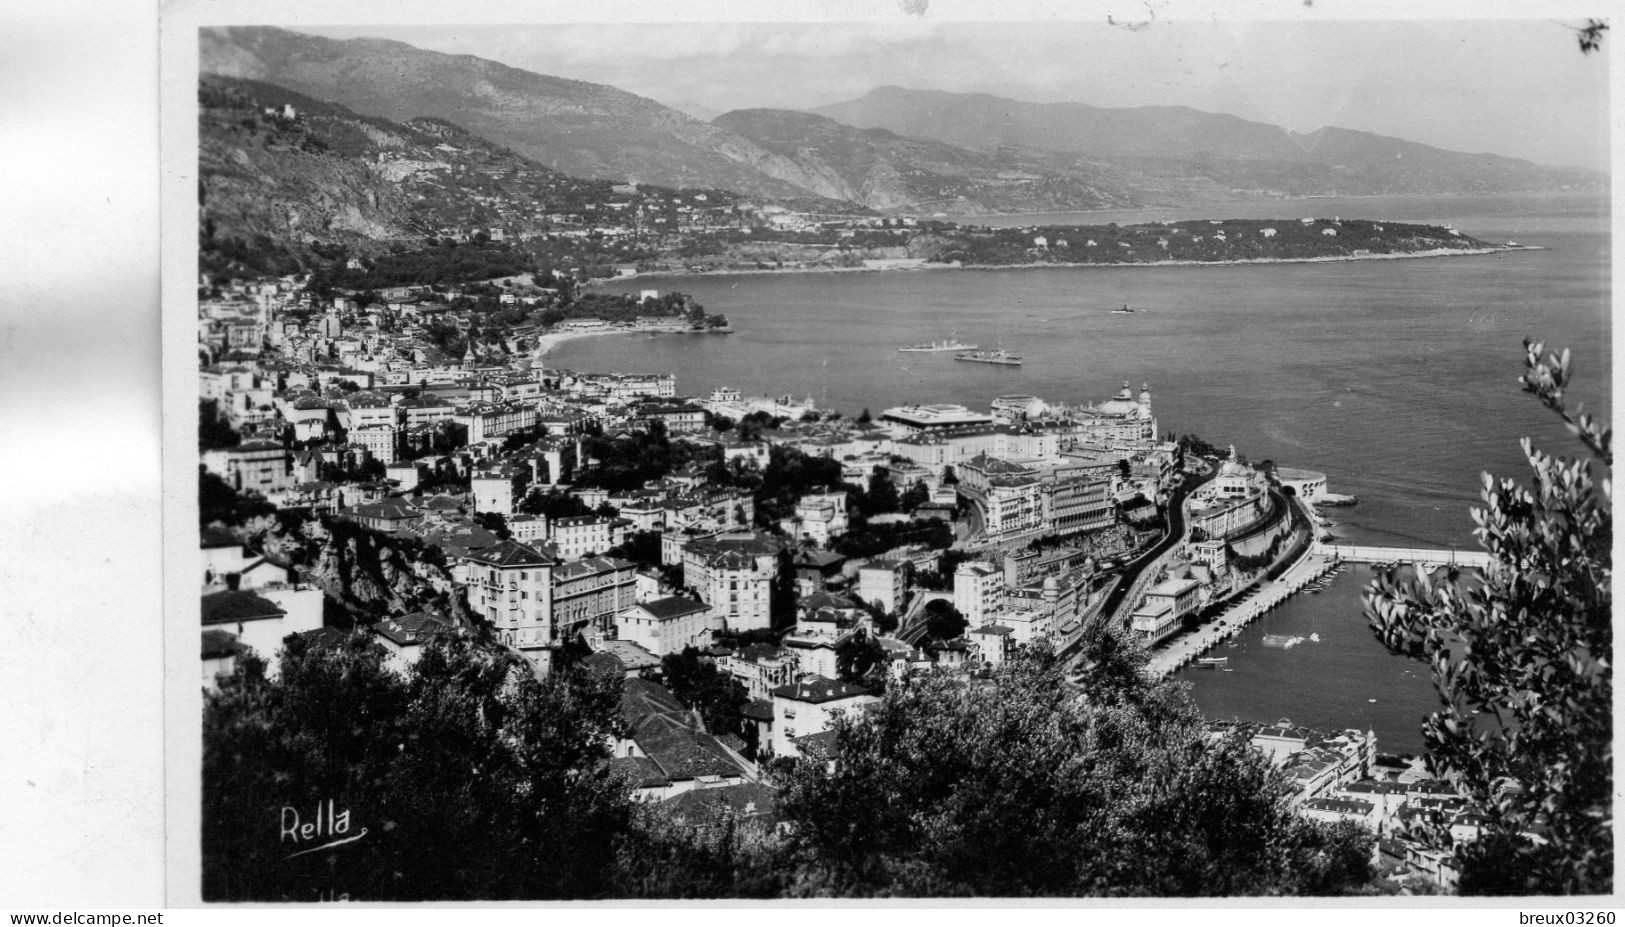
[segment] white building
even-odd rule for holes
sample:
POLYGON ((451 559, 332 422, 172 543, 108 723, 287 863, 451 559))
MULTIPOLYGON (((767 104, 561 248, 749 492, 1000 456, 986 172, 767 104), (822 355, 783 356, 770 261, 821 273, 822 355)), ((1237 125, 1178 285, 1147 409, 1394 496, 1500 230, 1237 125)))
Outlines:
POLYGON ((879 420, 892 427, 894 434, 907 435, 993 424, 993 419, 991 415, 974 412, 965 406, 954 404, 934 404, 930 405, 909 405, 891 408, 883 411, 879 420))
POLYGON ((437 635, 450 630, 450 625, 442 619, 426 613, 418 612, 403 617, 386 619, 371 626, 372 637, 386 650, 387 658, 386 665, 400 674, 407 674, 416 664, 428 643, 437 635))
POLYGON ((988 563, 976 561, 967 561, 959 565, 954 575, 953 605, 973 628, 992 621, 992 616, 1002 610, 1004 594, 1004 576, 1001 570, 988 563))
POLYGON ((466 592, 469 608, 492 625, 502 643, 517 649, 545 669, 551 666, 548 650, 557 643, 552 617, 552 559, 523 543, 510 539, 466 555, 463 561, 468 584, 466 592))
POLYGON ((859 599, 877 606, 887 613, 897 613, 902 607, 905 599, 908 565, 902 561, 876 560, 859 568, 857 594, 859 599))
POLYGON ((550 528, 553 542, 561 559, 572 560, 595 554, 601 554, 618 543, 613 534, 614 517, 599 515, 585 515, 554 519, 550 528))
POLYGON ((697 600, 679 597, 669 597, 640 603, 622 611, 616 617, 617 639, 635 643, 658 656, 680 652, 687 647, 705 648, 710 645, 712 632, 722 629, 722 623, 711 606, 697 600))
POLYGON ((515 500, 523 497, 525 488, 524 471, 504 466, 499 468, 479 471, 472 475, 470 481, 474 513, 494 513, 506 517, 515 513, 515 500))
POLYGON ((774 718, 772 743, 773 755, 781 757, 795 757, 799 755, 794 739, 828 731, 837 713, 855 712, 880 700, 863 688, 821 676, 811 676, 801 681, 772 690, 774 718))
POLYGON ((321 628, 320 611, 303 610, 293 613, 276 602, 256 593, 244 591, 223 591, 201 596, 202 628, 206 631, 223 632, 230 635, 238 645, 250 648, 267 663, 267 674, 273 677, 277 674, 279 657, 283 640, 289 635, 321 628))

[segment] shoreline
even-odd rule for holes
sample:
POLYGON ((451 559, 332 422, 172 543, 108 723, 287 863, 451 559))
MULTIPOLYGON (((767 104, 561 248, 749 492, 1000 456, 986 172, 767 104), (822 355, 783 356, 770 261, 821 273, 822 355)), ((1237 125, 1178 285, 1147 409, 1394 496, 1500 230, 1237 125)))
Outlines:
POLYGON ((1211 261, 1174 260, 1134 263, 1076 262, 1041 262, 1018 264, 974 264, 927 262, 891 267, 801 267, 777 269, 734 269, 697 271, 675 270, 636 274, 609 279, 589 281, 588 286, 635 279, 731 276, 848 273, 887 273, 947 270, 997 271, 1002 270, 1099 268, 1104 269, 1143 269, 1169 267, 1214 267, 1289 264, 1340 263, 1381 260, 1399 260, 1490 255, 1505 252, 1540 251, 1549 250, 1543 246, 1526 245, 1502 246, 1465 249, 1433 249, 1413 252, 1285 258, 1262 257, 1211 261))
POLYGON ((628 334, 636 333, 631 330, 611 329, 598 331, 575 331, 544 334, 537 336, 537 343, 531 354, 533 361, 539 361, 556 348, 566 342, 580 338, 605 335, 628 334))

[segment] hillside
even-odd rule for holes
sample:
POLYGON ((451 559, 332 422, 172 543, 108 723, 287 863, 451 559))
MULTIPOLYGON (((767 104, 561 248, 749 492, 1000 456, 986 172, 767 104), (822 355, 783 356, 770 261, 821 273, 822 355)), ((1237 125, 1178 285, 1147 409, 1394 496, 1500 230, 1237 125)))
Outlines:
POLYGON ((203 73, 265 81, 320 99, 335 101, 356 112, 402 122, 425 116, 448 120, 554 170, 579 177, 620 180, 676 187, 723 188, 758 197, 800 198, 819 187, 798 166, 741 137, 649 99, 606 86, 532 73, 473 56, 440 54, 393 41, 366 39, 338 41, 267 27, 203 29, 200 39, 200 67, 203 73))
POLYGON ((858 99, 817 108, 813 112, 861 129, 881 128, 904 135, 985 151, 1004 146, 1021 146, 1110 160, 1132 175, 1158 175, 1187 182, 1198 178, 1235 190, 1299 194, 1433 194, 1528 191, 1600 186, 1605 179, 1597 173, 1577 169, 1545 167, 1521 160, 1486 154, 1466 154, 1362 132, 1333 128, 1300 135, 1279 127, 1183 107, 1100 108, 1079 103, 1029 103, 987 95, 881 87, 858 99))
POLYGON ((1048 209, 1087 210, 1135 204, 1135 194, 1103 170, 1083 170, 1056 165, 1053 157, 1025 157, 1016 152, 984 153, 944 143, 903 137, 884 129, 857 129, 820 115, 785 110, 755 109, 726 112, 713 123, 795 163, 819 184, 817 192, 830 198, 846 200, 875 209, 955 213, 1019 212, 1048 209))
POLYGON ((446 120, 427 118, 397 123, 261 82, 205 75, 199 86, 200 250, 205 269, 222 270, 235 262, 250 269, 279 272, 421 247, 429 239, 478 244, 483 238, 518 244, 539 264, 570 267, 635 261, 650 254, 654 241, 687 226, 725 226, 734 220, 737 198, 729 191, 618 187, 610 181, 582 180, 551 170, 446 120), (592 228, 625 228, 629 223, 651 229, 650 236, 593 237, 592 228))
POLYGON ((544 168, 443 120, 421 119, 405 124, 368 116, 270 84, 205 76, 200 83, 200 223, 204 252, 236 256, 246 250, 307 264, 340 252, 366 255, 398 245, 476 228, 502 227, 511 217, 511 204, 519 202, 575 202, 608 192, 544 168))

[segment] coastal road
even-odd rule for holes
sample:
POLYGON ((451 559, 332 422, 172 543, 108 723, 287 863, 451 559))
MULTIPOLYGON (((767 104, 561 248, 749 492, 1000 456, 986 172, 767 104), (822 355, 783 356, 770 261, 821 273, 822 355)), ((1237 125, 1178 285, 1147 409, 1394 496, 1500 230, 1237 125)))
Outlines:
MULTIPOLYGON (((1207 472, 1194 475, 1187 472, 1184 480, 1170 495, 1168 507, 1169 529, 1157 544, 1125 566, 1116 583, 1096 612, 1109 625, 1126 626, 1126 617, 1137 604, 1145 589, 1156 576, 1164 559, 1188 537, 1189 527, 1184 505, 1189 495, 1216 477, 1217 469, 1209 468, 1207 472)), ((1063 656, 1082 639, 1081 628, 1079 632, 1058 649, 1063 656)))
POLYGON ((1189 529, 1184 504, 1189 495, 1216 477, 1217 470, 1210 469, 1207 473, 1198 476, 1193 480, 1188 473, 1184 482, 1172 492, 1167 508, 1169 529, 1159 543, 1125 567, 1122 580, 1106 600, 1103 611, 1111 622, 1120 622, 1138 604, 1137 599, 1155 575, 1162 558, 1188 537, 1189 529))

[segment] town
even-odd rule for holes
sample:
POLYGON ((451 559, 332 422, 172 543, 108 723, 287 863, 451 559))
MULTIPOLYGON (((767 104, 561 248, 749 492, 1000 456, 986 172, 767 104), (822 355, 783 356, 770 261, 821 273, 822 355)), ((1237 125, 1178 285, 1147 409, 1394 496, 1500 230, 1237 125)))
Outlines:
MULTIPOLYGON (((1029 646, 1051 646, 1076 667, 1084 634, 1109 626, 1151 653, 1150 671, 1162 676, 1199 657, 1239 615, 1257 615, 1259 590, 1309 582, 1340 565, 1324 547, 1317 505, 1353 502, 1328 492, 1324 474, 1248 461, 1192 436, 1159 435, 1149 386, 1074 405, 1026 395, 999 396, 985 413, 955 404, 904 405, 851 418, 797 397, 748 397, 721 387, 705 398, 681 396, 673 374, 569 371, 545 365, 549 339, 602 331, 706 332, 708 316, 688 298, 650 290, 617 306, 627 322, 578 315, 574 280, 492 282, 479 298, 409 287, 363 302, 352 292, 320 297, 301 276, 257 280, 204 280, 200 288, 202 684, 210 690, 249 653, 273 660, 291 635, 319 648, 364 633, 405 673, 440 635, 471 635, 522 660, 538 678, 579 663, 623 678, 627 734, 615 741, 612 762, 636 797, 694 811, 727 806, 771 818, 773 763, 828 753, 834 717, 860 713, 913 672, 951 673, 972 683, 1029 646)), ((1239 728, 1291 775, 1302 815, 1369 826, 1389 871, 1451 887, 1449 854, 1389 835, 1422 811, 1447 815, 1453 833, 1470 840, 1479 816, 1413 759, 1379 754, 1370 731, 1314 731, 1268 719, 1210 724, 1214 738, 1239 728)))

